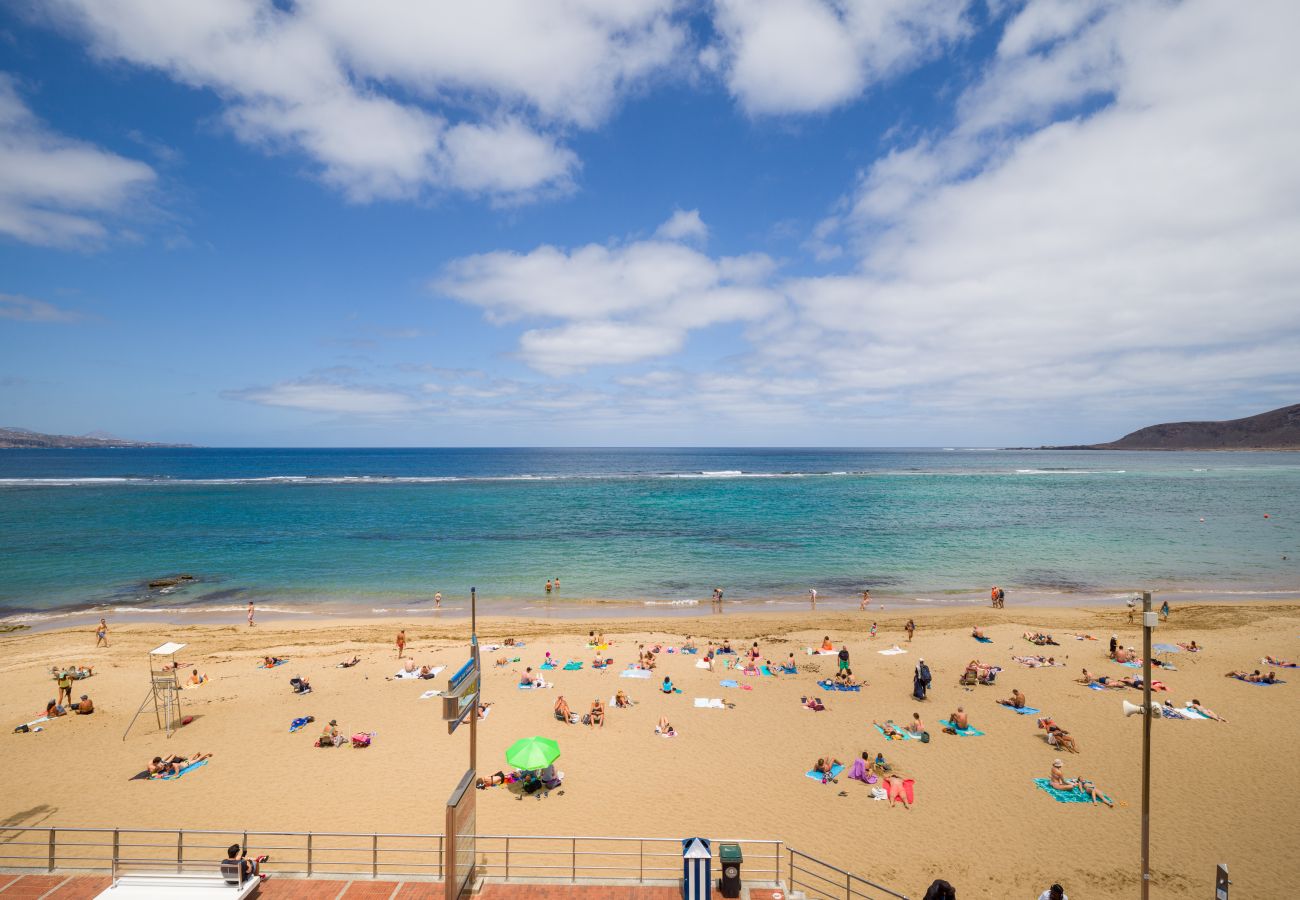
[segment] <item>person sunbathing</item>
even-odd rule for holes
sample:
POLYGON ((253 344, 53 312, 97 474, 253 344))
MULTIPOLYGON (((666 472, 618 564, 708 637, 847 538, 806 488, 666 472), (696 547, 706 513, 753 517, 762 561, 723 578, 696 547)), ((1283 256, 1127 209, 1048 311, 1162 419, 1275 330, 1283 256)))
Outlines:
POLYGON ((794 653, 792 651, 788 656, 788 658, 785 664, 784 668, 790 672, 794 672, 797 671, 797 664, 794 653))
POLYGON ((734 654, 735 650, 731 647, 729 638, 724 640, 721 646, 716 653, 723 654, 734 654))
POLYGON ((1077 791, 1088 794, 1094 803, 1099 800, 1113 809, 1113 802, 1102 795, 1091 781, 1082 778, 1072 779, 1066 779, 1063 774, 1063 760, 1057 759, 1053 764, 1048 784, 1054 789, 1060 791, 1077 791))
POLYGON ((746 664, 742 669, 743 674, 753 676, 759 674, 759 670, 756 664, 751 661, 746 664))
POLYGON ((150 778, 161 778, 171 775, 178 774, 183 769, 192 764, 211 758, 213 754, 199 752, 188 759, 177 755, 170 755, 166 758, 156 757, 151 761, 147 768, 150 778))
POLYGON ((825 709, 824 705, 817 697, 807 697, 802 700, 803 705, 815 711, 824 711, 825 709))
POLYGON ((959 706, 955 712, 950 714, 948 718, 949 722, 958 729, 964 730, 970 728, 968 714, 964 711, 964 707, 959 706))
POLYGON ((688 636, 682 646, 682 651, 693 651, 697 649, 696 645, 691 636, 688 636))
POLYGON ((1016 709, 1023 709, 1026 705, 1026 697, 1017 689, 1013 689, 1011 698, 996 701, 1001 705, 1016 709))
POLYGON ((913 713, 912 721, 907 724, 906 729, 912 734, 918 736, 922 734, 925 730, 924 725, 918 713, 913 713))
POLYGON ((196 669, 192 669, 192 674, 187 681, 188 685, 196 686, 205 683, 208 679, 206 675, 200 675, 196 669))
POLYGON ((812 769, 828 779, 835 781, 831 776, 835 766, 842 765, 839 760, 829 756, 820 758, 812 769))
POLYGON ((49 700, 44 715, 48 718, 60 717, 67 714, 66 709, 55 700, 49 700))
POLYGON ((432 667, 427 665, 422 665, 419 669, 418 676, 422 679, 430 679, 436 677, 432 667))
POLYGON ((476 780, 476 788, 482 790, 492 786, 503 785, 507 783, 507 777, 504 772, 499 771, 490 775, 486 779, 481 777, 476 780))
POLYGON ((1202 649, 1194 639, 1188 643, 1178 643, 1177 646, 1189 652, 1200 652, 1202 649))
POLYGON ((1272 655, 1266 655, 1262 660, 1267 664, 1273 666, 1287 668, 1293 668, 1298 667, 1296 663, 1271 656, 1272 655))
POLYGON ((264 656, 263 668, 272 668, 284 661, 281 658, 273 656, 264 656))
POLYGON ((623 690, 619 690, 615 697, 615 704, 617 708, 631 708, 632 702, 623 690))
POLYGON ((525 671, 520 675, 519 682, 520 687, 534 687, 540 679, 540 676, 534 674, 532 667, 526 667, 525 671))
POLYGON ((78 702, 72 706, 73 711, 80 715, 86 715, 93 714, 94 710, 94 705, 88 695, 82 694, 78 702))
POLYGON ((360 657, 355 655, 351 660, 342 662, 336 665, 337 668, 350 668, 356 665, 360 662, 360 657))
POLYGON ((1013 660, 1023 665, 1030 667, 1040 667, 1049 665, 1048 658, 1041 656, 1013 656, 1013 660))
POLYGON ((1210 710, 1202 706, 1198 699, 1193 698, 1189 703, 1189 707, 1201 714, 1213 720, 1221 722, 1226 724, 1229 721, 1210 710))
POLYGON ((294 692, 300 694, 309 693, 312 689, 309 680, 300 676, 295 676, 289 680, 294 692))
POLYGON ((1049 745, 1064 747, 1071 752, 1078 753, 1077 743, 1071 734, 1049 719, 1046 721, 1045 728, 1049 745))
POLYGON ((834 651, 834 646, 830 640, 829 636, 825 636, 822 644, 820 649, 823 651, 834 651))
POLYGON ((980 627, 976 626, 972 628, 971 637, 978 639, 983 639, 986 637, 983 631, 980 627))
POLYGON ((675 736, 675 730, 665 715, 661 715, 656 726, 656 733, 664 735, 675 736))
POLYGON ((901 740, 906 738, 905 734, 896 727, 892 720, 888 720, 883 724, 873 721, 873 725, 877 726, 888 740, 901 740))
POLYGON ((605 716, 605 709, 601 701, 597 697, 593 702, 591 706, 588 718, 589 724, 593 727, 603 727, 605 716))
POLYGON ((1251 673, 1247 674, 1244 670, 1238 671, 1234 671, 1227 673, 1227 677, 1231 677, 1251 683, 1272 683, 1277 680, 1275 675, 1272 671, 1266 676, 1261 674, 1260 670, 1255 670, 1251 673))
POLYGON ((481 702, 478 704, 477 715, 480 720, 486 718, 489 710, 494 704, 491 702, 481 702))
POLYGON ((554 714, 556 719, 567 724, 571 722, 572 714, 571 710, 564 696, 558 697, 554 707, 554 714))
POLYGON ((884 776, 884 782, 888 800, 891 807, 893 806, 896 800, 901 801, 905 809, 910 810, 910 805, 906 797, 905 790, 904 779, 901 774, 896 773, 892 773, 884 776))

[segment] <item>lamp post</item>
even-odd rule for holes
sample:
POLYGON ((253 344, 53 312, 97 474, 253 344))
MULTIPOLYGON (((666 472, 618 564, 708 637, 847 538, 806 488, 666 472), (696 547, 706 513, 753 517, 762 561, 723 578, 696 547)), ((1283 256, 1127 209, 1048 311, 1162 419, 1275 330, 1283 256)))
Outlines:
POLYGON ((1142 870, 1141 893, 1142 900, 1149 900, 1150 875, 1149 856, 1150 814, 1150 778, 1152 703, 1151 674, 1152 633, 1157 621, 1157 614, 1152 611, 1152 596, 1150 591, 1142 591, 1143 611, 1142 615, 1143 637, 1143 717, 1141 843, 1141 866, 1142 870))

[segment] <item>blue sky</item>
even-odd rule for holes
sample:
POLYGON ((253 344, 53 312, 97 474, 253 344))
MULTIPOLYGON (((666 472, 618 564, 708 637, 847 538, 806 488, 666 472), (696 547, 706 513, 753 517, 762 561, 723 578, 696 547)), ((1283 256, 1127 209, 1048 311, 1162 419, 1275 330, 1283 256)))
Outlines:
POLYGON ((0 425, 223 445, 978 445, 1105 440, 1154 421, 1242 416, 1298 400, 1300 384, 1300 68, 1285 39, 1300 30, 1300 6, 1280 0, 1247 4, 1081 0, 758 0, 441 4, 411 2, 55 0, 0 7, 0 425))

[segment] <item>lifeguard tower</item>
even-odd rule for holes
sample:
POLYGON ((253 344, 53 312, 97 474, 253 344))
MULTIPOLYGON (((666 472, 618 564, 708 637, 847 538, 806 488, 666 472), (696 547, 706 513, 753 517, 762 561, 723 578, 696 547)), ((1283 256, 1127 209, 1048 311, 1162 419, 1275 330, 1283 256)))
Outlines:
POLYGON ((176 655, 188 645, 181 643, 169 642, 149 651, 150 689, 123 735, 124 740, 141 713, 145 711, 152 701, 159 729, 165 730, 168 738, 181 724, 181 690, 176 655))

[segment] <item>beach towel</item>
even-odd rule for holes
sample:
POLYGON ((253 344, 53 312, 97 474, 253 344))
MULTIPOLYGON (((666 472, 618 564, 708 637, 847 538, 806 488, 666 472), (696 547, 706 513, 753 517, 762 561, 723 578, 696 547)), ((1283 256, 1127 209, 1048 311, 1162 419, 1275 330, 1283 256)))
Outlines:
POLYGON ((1093 690, 1102 691, 1106 690, 1106 686, 1097 682, 1090 682, 1087 686, 1088 688, 1093 690))
POLYGON ((1140 661, 1132 661, 1130 662, 1120 663, 1122 666, 1135 669, 1140 669, 1143 667, 1143 663, 1140 661))
POLYGON ((553 688, 553 683, 548 682, 544 682, 540 684, 526 684, 520 683, 518 686, 519 689, 527 690, 532 689, 542 689, 553 688))
POLYGON ((701 669, 709 669, 710 667, 709 663, 702 659, 695 662, 695 667, 701 669))
POLYGON ((791 666, 782 666, 780 670, 782 673, 789 674, 797 674, 797 667, 791 666))
POLYGON ((685 654, 689 654, 693 655, 698 653, 698 648, 682 648, 681 652, 685 654))
POLYGON ((972 727, 968 727, 964 729, 958 728, 948 720, 940 720, 940 725, 946 728, 950 728, 957 732, 958 736, 983 736, 984 732, 978 730, 972 727))
POLYGON ((1041 712, 1039 709, 1030 707, 1017 708, 1006 706, 1002 706, 1002 704, 997 704, 1003 708, 1007 709, 1021 715, 1035 715, 1041 712))
POLYGON ((720 685, 723 687, 732 688, 738 687, 738 682, 734 680, 729 679, 725 679, 720 681, 720 685))
POLYGON ((208 765, 208 760, 204 759, 196 762, 192 762, 187 764, 173 774, 167 775, 155 780, 174 780, 179 778, 191 770, 208 765))
POLYGON ((677 732, 675 730, 671 730, 667 732, 662 732, 656 725, 655 733, 665 738, 673 738, 677 736, 677 732))
POLYGON ((279 659, 270 666, 265 665, 264 663, 259 663, 258 668, 266 669, 271 668, 277 667, 281 665, 286 664, 288 660, 287 658, 279 659))
POLYGON ((620 672, 620 677, 623 678, 645 679, 647 680, 651 678, 651 672, 648 670, 626 669, 620 672))
POLYGON ((289 729, 290 733, 293 733, 315 720, 312 717, 301 717, 293 720, 289 729))
POLYGON ((1276 668, 1295 668, 1300 667, 1300 664, 1294 663, 1269 663, 1266 659, 1260 658, 1261 665, 1276 668))
POLYGON ((992 643, 993 639, 986 637, 975 637, 974 639, 982 643, 992 643))
MULTIPOLYGON (((903 736, 904 740, 921 740, 921 736, 912 734, 902 729, 897 729, 903 736)), ((885 733, 883 727, 878 724, 874 725, 874 726, 878 732, 884 735, 885 733)), ((892 738, 896 740, 898 738, 892 738)))
POLYGON ((436 697, 441 696, 443 692, 440 690, 433 689, 435 690, 429 690, 420 695, 419 699, 424 700, 430 699, 436 697))
POLYGON ((867 784, 875 784, 878 780, 877 776, 871 774, 864 760, 860 758, 854 760, 853 764, 847 777, 854 780, 858 780, 867 784))
POLYGON ((806 648, 807 655, 837 655, 838 651, 830 650, 806 648))
POLYGON ((707 708, 726 709, 724 701, 720 699, 700 698, 694 698, 694 706, 697 708, 707 708))
POLYGON ((775 677, 775 673, 766 665, 759 666, 759 668, 762 675, 775 677))
MULTIPOLYGON (((820 782, 824 782, 829 779, 823 773, 818 772, 815 770, 809 770, 806 774, 808 777, 820 782)), ((842 764, 833 764, 829 778, 837 778, 844 768, 842 764)))
POLYGON ((540 669, 545 670, 552 670, 556 668, 555 664, 550 662, 543 662, 539 667, 540 669))
POLYGON ((568 671, 574 671, 582 669, 582 662, 570 661, 563 666, 563 670, 568 671))
POLYGON ((399 670, 393 677, 400 680, 413 680, 421 678, 418 671, 414 671, 408 672, 404 670, 399 670))
MULTIPOLYGON (((1064 791, 1053 788, 1050 784, 1050 779, 1046 778, 1033 779, 1034 784, 1041 790, 1052 796, 1059 803, 1092 803, 1091 797, 1085 792, 1074 790, 1068 790, 1064 791)), ((1112 800, 1109 796, 1102 794, 1108 800, 1112 800)))
POLYGON ((876 651, 881 655, 899 655, 908 653, 905 649, 895 647, 886 650, 876 651))
POLYGON ((1204 715, 1192 707, 1189 706, 1178 710, 1189 718, 1197 720, 1210 720, 1210 717, 1204 715))

